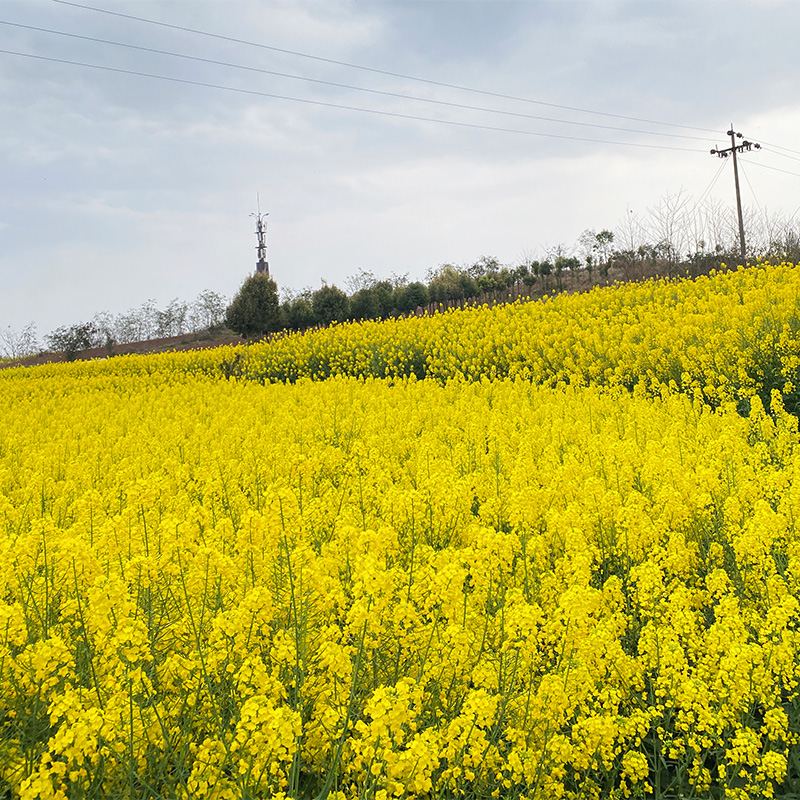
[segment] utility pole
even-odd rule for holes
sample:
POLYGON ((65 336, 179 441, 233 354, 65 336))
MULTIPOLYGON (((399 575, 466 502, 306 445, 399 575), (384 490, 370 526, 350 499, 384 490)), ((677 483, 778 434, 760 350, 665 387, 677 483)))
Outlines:
POLYGON ((257 199, 258 213, 253 215, 256 219, 256 233, 258 241, 257 250, 258 259, 256 265, 256 272, 265 274, 269 278, 269 265, 267 261, 267 255, 266 232, 267 225, 266 220, 268 213, 261 214, 260 209, 260 201, 257 194, 257 199))
POLYGON ((738 170, 737 153, 748 152, 754 148, 759 149, 761 148, 760 144, 744 140, 740 144, 736 145, 736 139, 743 139, 743 134, 734 131, 732 122, 730 129, 727 133, 731 139, 731 147, 724 149, 715 148, 710 151, 711 155, 715 155, 721 158, 726 158, 731 154, 733 157, 736 197, 738 218, 741 262, 743 266, 746 264, 746 254, 745 239, 738 170))

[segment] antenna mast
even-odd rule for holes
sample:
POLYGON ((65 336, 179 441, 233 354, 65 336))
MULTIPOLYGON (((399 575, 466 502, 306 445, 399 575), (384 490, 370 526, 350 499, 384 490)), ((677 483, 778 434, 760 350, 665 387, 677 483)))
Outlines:
POLYGON ((260 200, 257 193, 257 201, 258 213, 253 215, 256 219, 256 232, 258 243, 256 248, 257 252, 256 273, 262 273, 269 277, 269 265, 267 259, 267 243, 266 239, 267 229, 267 224, 266 219, 268 213, 262 214, 260 210, 260 200))

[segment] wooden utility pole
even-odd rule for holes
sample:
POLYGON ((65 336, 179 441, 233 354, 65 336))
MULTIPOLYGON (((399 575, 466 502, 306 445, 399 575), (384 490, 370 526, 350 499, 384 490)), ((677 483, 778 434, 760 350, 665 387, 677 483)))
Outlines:
POLYGON ((731 139, 731 148, 721 149, 715 148, 710 151, 711 155, 715 155, 722 158, 726 158, 731 154, 733 157, 737 210, 738 218, 741 262, 743 266, 746 264, 746 251, 745 238, 738 171, 737 153, 746 152, 750 152, 753 148, 760 149, 760 144, 753 143, 744 139, 740 144, 736 145, 736 139, 743 139, 743 134, 734 131, 733 126, 731 122, 731 128, 727 133, 731 139))

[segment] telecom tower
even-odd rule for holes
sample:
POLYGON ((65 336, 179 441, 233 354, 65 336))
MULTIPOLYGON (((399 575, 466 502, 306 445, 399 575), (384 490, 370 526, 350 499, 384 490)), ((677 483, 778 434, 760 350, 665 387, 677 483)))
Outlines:
POLYGON ((262 273, 269 277, 269 265, 267 259, 266 231, 267 227, 266 218, 269 213, 260 213, 260 203, 257 215, 250 215, 256 217, 256 233, 258 241, 257 249, 258 259, 256 263, 256 273, 262 273))

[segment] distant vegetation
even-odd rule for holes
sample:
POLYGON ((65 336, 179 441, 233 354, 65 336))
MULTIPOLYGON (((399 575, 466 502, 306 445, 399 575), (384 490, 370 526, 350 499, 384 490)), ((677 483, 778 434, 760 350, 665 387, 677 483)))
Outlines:
MULTIPOLYGON (((214 291, 204 291, 192 304, 174 299, 162 310, 151 300, 123 314, 98 313, 89 321, 59 328, 44 337, 44 348, 74 358, 80 350, 105 347, 111 355, 117 345, 186 334, 217 333, 225 327, 249 339, 282 330, 300 331, 337 322, 379 319, 438 311, 469 300, 500 302, 525 294, 533 298, 556 292, 584 290, 616 280, 627 281, 652 276, 699 275, 739 261, 737 226, 732 212, 715 203, 696 204, 686 195, 667 196, 641 216, 629 211, 614 230, 585 230, 573 245, 555 244, 535 256, 526 253, 514 264, 503 264, 494 256, 483 256, 471 264, 443 264, 429 270, 424 281, 409 281, 407 274, 382 278, 363 268, 347 281, 346 290, 323 281, 319 289, 283 290, 280 304, 275 285, 261 297, 262 308, 250 295, 246 303, 239 300, 246 284, 251 290, 260 285, 247 278, 233 302, 214 291)), ((800 220, 750 210, 746 216, 748 257, 800 262, 800 220)), ((34 323, 18 331, 0 328, 0 357, 18 359, 41 351, 34 323)))
POLYGON ((694 279, 663 279, 620 283, 591 292, 563 293, 538 301, 454 308, 448 313, 331 326, 302 333, 281 334, 250 344, 230 344, 181 352, 162 352, 147 359, 123 355, 116 358, 37 368, 36 375, 153 374, 166 371, 254 381, 261 384, 325 380, 338 377, 394 381, 417 380, 464 383, 510 379, 547 387, 594 386, 657 397, 676 391, 714 408, 730 405, 746 415, 754 398, 768 410, 777 396, 781 406, 800 418, 800 267, 788 262, 777 264, 762 262, 751 266, 715 271, 694 279))
MULTIPOLYGON (((71 360, 80 350, 105 347, 111 354, 117 345, 207 331, 215 332, 223 328, 228 299, 223 295, 206 289, 191 304, 174 298, 164 309, 159 309, 154 300, 148 300, 139 307, 117 315, 101 311, 88 321, 58 328, 44 337, 44 348, 54 352, 63 352, 71 360)), ((0 355, 12 360, 34 355, 41 350, 35 324, 31 323, 19 332, 10 328, 0 329, 0 355)))

